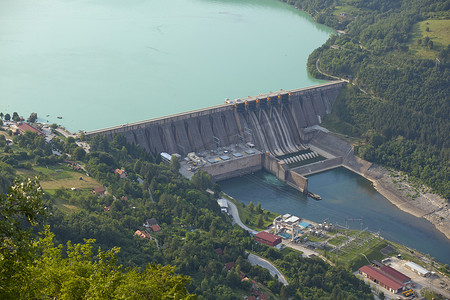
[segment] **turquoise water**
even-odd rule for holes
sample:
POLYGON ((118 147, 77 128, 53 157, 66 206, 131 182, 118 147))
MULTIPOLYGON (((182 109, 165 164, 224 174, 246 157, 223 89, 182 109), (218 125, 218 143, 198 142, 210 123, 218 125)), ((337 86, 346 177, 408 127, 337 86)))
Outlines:
POLYGON ((91 130, 219 104, 226 98, 244 97, 277 90, 310 86, 321 82, 310 77, 306 70, 307 57, 316 48, 323 44, 333 31, 329 28, 315 23, 308 15, 276 0, 215 1, 211 0, 107 0, 82 0, 78 1, 60 0, 1 0, 0 8, 0 111, 11 113, 15 111, 27 118, 31 112, 37 112, 41 122, 57 122, 72 130, 91 130))
MULTIPOLYGON (((363 219, 363 228, 367 227, 372 231, 380 231, 382 236, 387 239, 407 246, 429 254, 444 263, 450 264, 450 241, 443 234, 436 230, 431 223, 424 219, 415 217, 400 210, 392 204, 376 191, 368 180, 344 168, 339 168, 309 176, 309 189, 323 198, 320 202, 305 196, 289 186, 277 180, 275 176, 265 172, 261 172, 220 182, 223 191, 245 204, 261 202, 261 206, 265 209, 281 214, 287 213, 301 217, 320 223, 327 219, 331 222, 345 225, 345 219, 363 219)), ((347 221, 350 228, 361 229, 360 221, 347 221)))

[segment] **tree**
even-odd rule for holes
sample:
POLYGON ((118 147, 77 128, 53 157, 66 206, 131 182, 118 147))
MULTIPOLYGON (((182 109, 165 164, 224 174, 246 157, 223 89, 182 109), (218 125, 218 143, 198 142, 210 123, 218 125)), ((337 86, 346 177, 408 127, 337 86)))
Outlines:
POLYGON ((94 256, 93 245, 96 240, 90 239, 78 244, 73 244, 69 241, 65 246, 54 244, 54 235, 47 225, 39 240, 35 239, 32 233, 32 227, 38 226, 46 215, 46 210, 41 199, 43 194, 37 181, 29 180, 25 182, 18 182, 12 186, 8 195, 0 195, 0 207, 1 211, 0 224, 0 299, 138 299, 194 299, 196 295, 190 295, 186 288, 190 281, 190 277, 174 274, 175 267, 150 264, 143 273, 137 269, 128 269, 125 273, 121 266, 117 264, 117 255, 120 249, 115 247, 107 251, 98 250, 94 256))
POLYGON ((12 119, 17 122, 20 121, 20 117, 17 112, 13 112, 13 114, 12 119))
POLYGON ((10 121, 11 117, 9 113, 6 113, 4 117, 4 118, 6 121, 10 121))
POLYGON ((7 195, 0 195, 0 210, 1 214, 0 223, 0 298, 5 299, 14 298, 18 295, 19 283, 25 280, 26 276, 24 270, 26 265, 32 261, 33 257, 31 236, 32 228, 37 226, 43 218, 47 217, 47 211, 42 202, 43 193, 37 181, 29 179, 26 182, 20 182, 16 181, 7 195))
POLYGON ((86 154, 86 152, 83 148, 79 147, 76 147, 73 151, 72 153, 73 157, 77 160, 83 160, 86 154))
POLYGON ((37 113, 33 112, 34 113, 31 113, 29 118, 28 119, 29 122, 34 123, 37 119, 37 113))
POLYGON ((181 166, 179 160, 177 156, 173 155, 171 157, 170 163, 170 167, 174 172, 178 172, 181 166))
POLYGON ((0 119, 3 119, 4 115, 3 112, 0 112, 0 119))
POLYGON ((262 211, 261 207, 261 203, 259 202, 258 202, 256 207, 256 211, 257 213, 261 213, 262 211))
POLYGON ((248 206, 250 211, 250 213, 253 213, 254 209, 254 205, 252 201, 251 200, 248 206))
POLYGON ((260 228, 263 227, 264 224, 263 220, 263 218, 262 214, 259 214, 256 222, 256 226, 260 228))
POLYGON ((3 122, 0 118, 0 126, 3 126, 3 122))

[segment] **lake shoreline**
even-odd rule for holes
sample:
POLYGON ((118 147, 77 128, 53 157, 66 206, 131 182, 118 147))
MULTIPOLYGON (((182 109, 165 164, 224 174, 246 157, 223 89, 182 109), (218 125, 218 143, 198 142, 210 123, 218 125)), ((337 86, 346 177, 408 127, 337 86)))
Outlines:
POLYGON ((399 209, 418 218, 423 218, 427 220, 439 231, 444 234, 447 239, 450 240, 450 211, 449 206, 446 200, 438 195, 430 192, 430 189, 424 186, 418 187, 414 187, 409 184, 408 177, 404 173, 375 164, 364 160, 354 155, 353 146, 343 139, 337 134, 323 128, 318 128, 309 141, 309 145, 318 151, 324 156, 328 158, 343 157, 342 166, 372 182, 373 187, 385 198, 399 209))
POLYGON ((391 203, 401 210, 417 217, 427 219, 436 229, 442 233, 450 240, 450 211, 445 199, 435 194, 418 192, 418 196, 414 198, 409 194, 415 190, 408 184, 407 180, 392 176, 392 172, 381 166, 373 164, 365 173, 361 173, 357 172, 365 178, 371 181, 375 189, 391 203))

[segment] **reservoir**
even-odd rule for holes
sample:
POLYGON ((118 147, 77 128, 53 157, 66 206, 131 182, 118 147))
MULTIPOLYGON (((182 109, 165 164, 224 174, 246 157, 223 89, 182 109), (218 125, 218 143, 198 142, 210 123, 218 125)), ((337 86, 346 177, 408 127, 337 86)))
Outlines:
POLYGON ((0 112, 11 114, 15 111, 27 118, 31 112, 38 112, 39 121, 62 124, 72 131, 98 129, 220 104, 227 98, 241 98, 279 90, 305 87, 323 82, 309 77, 306 68, 308 55, 327 40, 333 30, 315 22, 306 14, 278 0, 176 0, 172 1, 156 0, 88 0, 78 1, 56 0, 1 0, 0 5, 0 100, 0 112))
MULTIPOLYGON (((450 264, 450 241, 429 222, 424 219, 415 217, 400 210, 388 201, 373 188, 370 181, 344 168, 339 168, 309 176, 309 189, 323 198, 320 202, 307 197, 291 187, 278 180, 275 176, 263 171, 241 177, 231 179, 220 182, 223 192, 248 205, 252 200, 255 205, 260 201, 262 208, 281 214, 287 213, 320 223, 327 218, 334 224, 338 223, 345 226, 345 218, 352 219, 359 219, 363 217, 363 226, 372 231, 379 231, 384 238, 399 243, 428 254, 444 263, 450 264)), ((350 222, 347 224, 354 229, 361 229, 360 221, 350 222)))

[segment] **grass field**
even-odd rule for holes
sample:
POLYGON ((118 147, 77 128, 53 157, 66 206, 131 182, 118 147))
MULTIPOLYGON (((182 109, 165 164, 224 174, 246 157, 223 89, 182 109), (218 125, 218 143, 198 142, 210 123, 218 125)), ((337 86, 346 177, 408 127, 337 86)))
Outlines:
POLYGON ((34 167, 33 170, 19 170, 18 174, 19 173, 31 177, 38 176, 41 185, 43 189, 48 191, 55 190, 61 187, 67 189, 75 188, 81 190, 89 190, 102 185, 90 176, 89 178, 86 174, 74 171, 67 167, 62 165, 58 165, 56 166, 51 166, 47 168, 43 167, 34 167))
POLYGON ((427 20, 418 23, 413 26, 412 34, 412 38, 409 44, 410 49, 420 57, 434 60, 437 56, 439 51, 446 47, 450 44, 450 20, 427 20), (433 49, 423 45, 419 45, 418 42, 419 39, 425 39, 427 36, 433 43, 433 49), (426 31, 428 27, 429 31, 426 31))

